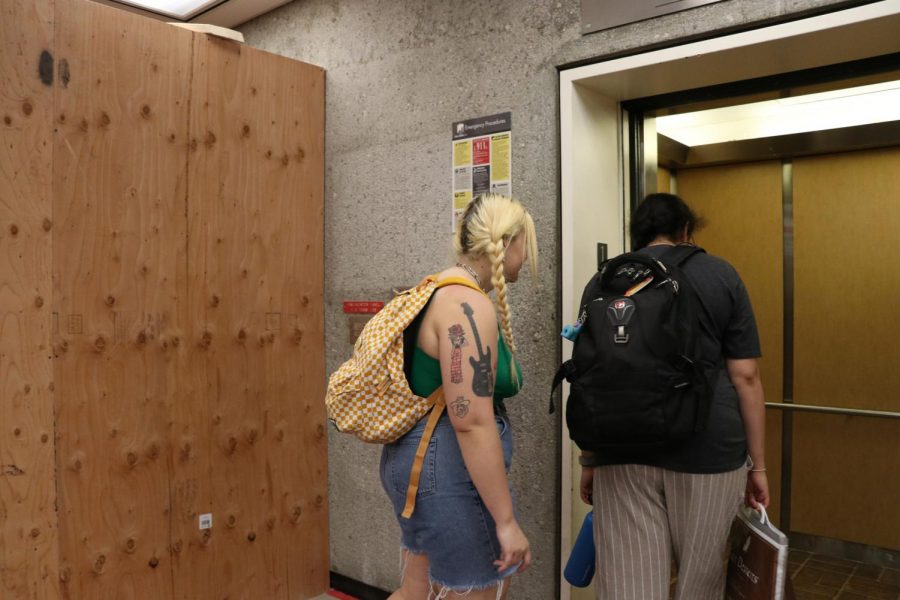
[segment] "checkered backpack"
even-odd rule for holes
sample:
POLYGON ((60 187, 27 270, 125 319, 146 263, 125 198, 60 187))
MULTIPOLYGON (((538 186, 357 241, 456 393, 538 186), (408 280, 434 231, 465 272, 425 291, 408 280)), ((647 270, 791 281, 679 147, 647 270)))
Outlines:
POLYGON ((325 401, 328 417, 339 431, 356 435, 362 441, 376 443, 391 443, 413 428, 431 409, 431 414, 417 450, 410 479, 403 516, 408 519, 413 512, 421 467, 433 431, 445 407, 442 386, 425 399, 412 393, 404 371, 404 332, 422 310, 436 290, 447 285, 463 285, 482 291, 475 284, 465 278, 451 277, 440 280, 435 276, 428 276, 418 285, 397 295, 366 324, 355 344, 352 357, 334 372, 329 379, 325 401))

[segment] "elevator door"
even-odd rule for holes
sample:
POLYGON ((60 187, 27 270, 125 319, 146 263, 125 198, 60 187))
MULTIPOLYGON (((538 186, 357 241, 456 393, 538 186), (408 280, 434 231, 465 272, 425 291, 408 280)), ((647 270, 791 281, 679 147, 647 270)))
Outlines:
MULTIPOLYGON (((900 295, 900 271, 892 256, 900 241, 900 148, 799 158, 787 170, 777 161, 682 170, 673 175, 678 191, 708 222, 696 236, 697 243, 734 264, 748 286, 759 325, 764 356, 761 364, 767 400, 780 403, 787 397, 797 404, 896 412, 900 406, 900 369, 895 368, 900 325, 895 304, 900 295), (793 327, 784 328, 785 298, 793 297, 793 327), (785 201, 793 210, 793 224, 785 229, 783 217, 785 201), (785 282, 783 265, 792 266, 793 277, 785 282), (781 351, 791 348, 792 368, 781 351), (793 253, 785 256, 786 241, 792 241, 793 253)), ((782 411, 769 409, 767 420, 767 460, 774 501, 769 513, 777 522, 781 499, 790 493, 790 531, 895 550, 900 549, 900 515, 895 508, 900 491, 900 420, 795 411, 789 436, 792 451, 781 456, 782 411), (780 489, 781 458, 793 467, 789 490, 780 489)))

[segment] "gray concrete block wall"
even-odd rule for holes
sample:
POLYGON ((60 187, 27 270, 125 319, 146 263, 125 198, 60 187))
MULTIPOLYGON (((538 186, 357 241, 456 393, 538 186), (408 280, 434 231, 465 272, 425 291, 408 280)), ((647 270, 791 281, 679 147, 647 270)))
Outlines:
MULTIPOLYGON (((560 414, 547 415, 548 390, 559 359, 559 197, 558 66, 712 35, 861 3, 836 0, 730 0, 607 31, 580 36, 580 0, 475 0, 468 2, 440 2, 424 0, 299 0, 240 27, 250 45, 326 68, 325 280, 327 369, 330 373, 349 356, 348 325, 340 303, 345 300, 388 300, 391 288, 408 286, 451 262, 450 219, 450 123, 459 120, 511 110, 513 123, 512 192, 528 206, 536 220, 542 265, 538 283, 525 278, 510 289, 513 324, 525 376, 525 391, 508 402, 514 433, 515 452, 511 479, 517 495, 520 520, 536 554, 533 569, 519 578, 510 597, 519 600, 555 599, 558 587, 560 414)), ((379 483, 379 449, 333 431, 329 435, 331 570, 387 590, 399 583, 399 531, 379 483)))

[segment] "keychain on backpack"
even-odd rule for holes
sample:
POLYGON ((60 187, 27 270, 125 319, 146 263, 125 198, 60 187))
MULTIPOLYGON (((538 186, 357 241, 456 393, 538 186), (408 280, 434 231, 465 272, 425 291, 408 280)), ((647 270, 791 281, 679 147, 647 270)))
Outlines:
POLYGON ((574 342, 578 336, 587 318, 587 312, 585 308, 581 314, 573 325, 565 325, 560 333, 562 337, 571 341, 574 342))

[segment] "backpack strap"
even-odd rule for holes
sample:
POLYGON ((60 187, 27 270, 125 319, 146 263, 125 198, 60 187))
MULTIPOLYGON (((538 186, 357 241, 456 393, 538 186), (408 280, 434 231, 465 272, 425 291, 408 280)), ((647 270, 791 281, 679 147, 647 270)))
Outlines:
POLYGON ((445 408, 445 401, 442 387, 438 387, 427 399, 428 404, 433 407, 427 421, 425 429, 417 448, 410 476, 405 505, 402 514, 403 518, 409 519, 414 511, 419 482, 426 452, 435 428, 445 408))
MULTIPOLYGON (((438 422, 445 409, 445 400, 442 386, 436 389, 427 399, 427 404, 432 407, 422 436, 417 447, 410 475, 404 508, 401 514, 403 518, 409 519, 414 511, 421 473, 428 447, 438 422)), ((451 285, 462 285, 477 290, 483 294, 487 295, 480 287, 466 278, 458 277, 448 277, 438 281, 435 276, 431 276, 426 281, 436 281, 436 289, 451 285)))
POLYGON ((452 276, 440 280, 436 280, 437 284, 435 288, 439 288, 451 285, 462 285, 476 290, 487 296, 487 294, 475 283, 468 279, 462 277, 452 276))
POLYGON ((692 257, 696 254, 701 253, 705 253, 704 249, 698 246, 690 244, 678 244, 665 252, 660 258, 665 262, 674 265, 680 268, 692 257))

